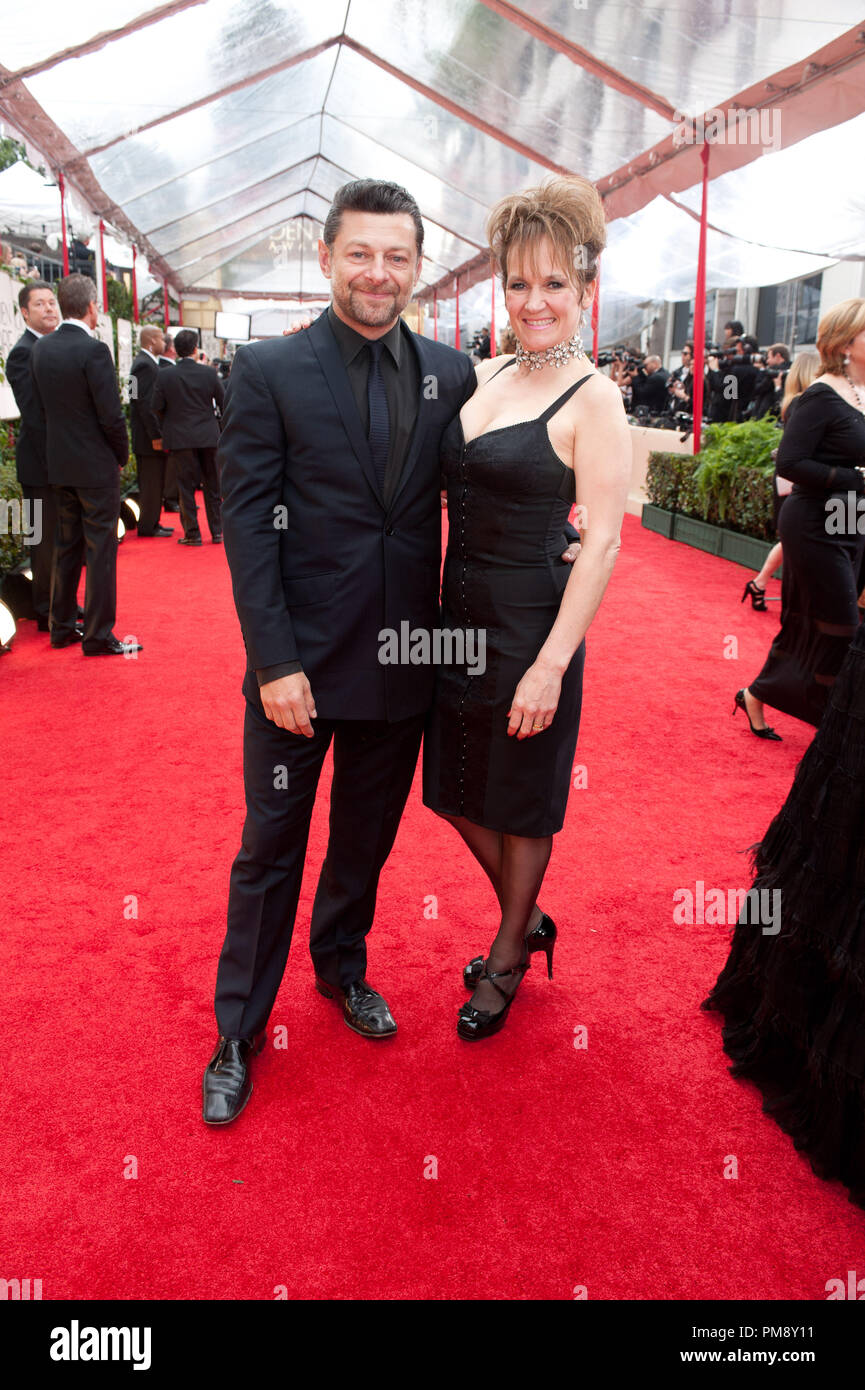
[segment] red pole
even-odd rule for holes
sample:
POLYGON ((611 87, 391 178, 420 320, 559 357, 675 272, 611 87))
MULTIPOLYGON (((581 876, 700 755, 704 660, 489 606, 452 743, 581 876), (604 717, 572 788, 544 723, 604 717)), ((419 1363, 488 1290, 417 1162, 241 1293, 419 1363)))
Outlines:
POLYGON ((437 291, 434 290, 433 302, 434 310, 433 316, 434 330, 434 340, 438 342, 438 316, 437 291))
POLYGON ((167 280, 163 280, 164 294, 164 326, 167 330, 170 326, 170 311, 168 289, 167 280))
POLYGON ((107 287, 106 268, 104 249, 104 222, 100 217, 99 224, 99 248, 102 282, 103 310, 106 314, 109 308, 107 287))
POLYGON ((598 271, 595 283, 595 289, 591 314, 591 324, 593 335, 593 359, 596 366, 599 353, 599 301, 600 279, 600 260, 598 266, 598 271))
POLYGON ((132 288, 133 310, 133 320, 136 325, 139 321, 139 310, 137 288, 136 266, 137 254, 137 249, 133 243, 132 252, 133 257, 132 272, 132 288))
POLYGON ((182 327, 183 325, 183 320, 182 299, 179 299, 178 318, 179 325, 182 327))
POLYGON ((456 349, 459 353, 459 274, 456 278, 456 349))
POLYGON ((701 444, 701 434, 704 376, 706 274, 708 170, 710 146, 704 141, 700 153, 703 164, 702 197, 697 274, 694 315, 694 344, 693 431, 693 452, 698 454, 701 444))
POLYGON ((496 349, 495 312, 496 282, 495 274, 493 273, 491 282, 492 286, 491 301, 490 345, 490 356, 494 358, 497 354, 496 349))
POLYGON ((64 277, 69 274, 69 254, 67 240, 67 230, 65 210, 65 182, 63 172, 59 170, 58 177, 60 196, 61 226, 62 244, 62 256, 64 277))

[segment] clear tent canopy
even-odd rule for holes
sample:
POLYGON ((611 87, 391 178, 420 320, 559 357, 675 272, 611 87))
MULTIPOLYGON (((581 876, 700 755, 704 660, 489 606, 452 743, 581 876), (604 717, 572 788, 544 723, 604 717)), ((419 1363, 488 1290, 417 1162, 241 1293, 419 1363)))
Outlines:
POLYGON ((484 229, 489 205, 558 171, 582 173, 596 184, 608 208, 608 248, 602 259, 602 326, 616 305, 690 297, 694 290, 702 172, 699 141, 690 138, 684 117, 721 112, 721 139, 711 147, 707 286, 771 284, 865 252, 865 192, 861 155, 865 123, 865 17, 853 0, 730 0, 721 6, 690 0, 648 6, 633 0, 447 0, 234 0, 89 0, 85 6, 42 0, 36 25, 8 5, 0 16, 0 116, 8 133, 20 133, 77 198, 141 251, 176 293, 214 294, 224 300, 306 300, 327 296, 315 247, 334 190, 347 179, 370 176, 402 182, 416 196, 426 223, 420 298, 470 292, 491 276, 484 229), (747 138, 736 138, 736 109, 759 115, 747 138))

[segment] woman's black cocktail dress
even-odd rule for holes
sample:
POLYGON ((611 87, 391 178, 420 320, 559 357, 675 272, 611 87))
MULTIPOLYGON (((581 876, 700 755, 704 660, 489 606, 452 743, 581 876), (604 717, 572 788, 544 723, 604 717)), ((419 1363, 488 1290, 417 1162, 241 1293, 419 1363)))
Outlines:
POLYGON ((562 530, 575 499, 575 473, 561 462, 550 443, 546 424, 589 376, 585 376, 561 395, 539 418, 489 431, 466 443, 458 415, 450 424, 442 440, 442 465, 447 487, 449 530, 442 589, 442 628, 485 635, 485 668, 472 675, 469 660, 438 667, 434 702, 424 736, 423 801, 432 810, 465 818, 491 829, 522 836, 543 837, 561 830, 571 779, 580 717, 585 643, 581 643, 564 674, 558 708, 548 729, 525 739, 507 736, 508 714, 519 681, 537 657, 553 625, 572 567, 560 558, 567 542, 562 530))

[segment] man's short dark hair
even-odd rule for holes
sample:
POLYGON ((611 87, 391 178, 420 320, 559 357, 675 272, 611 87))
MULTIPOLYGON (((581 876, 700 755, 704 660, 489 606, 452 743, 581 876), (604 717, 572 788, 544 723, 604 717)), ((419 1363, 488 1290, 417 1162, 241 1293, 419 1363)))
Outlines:
POLYGON ((791 360, 791 355, 789 347, 783 343, 776 343, 767 349, 767 353, 773 353, 782 357, 785 362, 789 364, 791 360))
POLYGON ((325 221, 322 236, 326 245, 331 249, 339 231, 344 211, 359 211, 382 215, 406 213, 412 217, 415 227, 418 258, 422 252, 424 229, 419 207, 416 201, 406 189, 398 184, 368 179, 361 179, 344 184, 337 190, 325 221))
POLYGON ((89 277, 79 273, 72 273, 58 283, 57 296, 63 319, 82 319, 87 312, 90 303, 97 299, 97 288, 95 282, 89 277))
POLYGON ((732 321, 728 321, 724 326, 725 330, 730 329, 733 336, 741 337, 744 333, 744 327, 742 323, 736 319, 732 321))
POLYGON ((174 337, 174 346, 177 353, 178 357, 191 357, 198 348, 198 335, 196 331, 191 329, 181 329, 174 337))
POLYGON ((31 294, 36 291, 45 290, 49 290, 53 295, 54 291, 52 285, 43 280, 34 280, 25 284, 19 293, 18 299, 19 309, 23 311, 28 307, 31 294))
POLYGON ((751 335, 745 335, 742 340, 744 349, 746 353, 752 354, 759 351, 759 343, 757 339, 751 335))

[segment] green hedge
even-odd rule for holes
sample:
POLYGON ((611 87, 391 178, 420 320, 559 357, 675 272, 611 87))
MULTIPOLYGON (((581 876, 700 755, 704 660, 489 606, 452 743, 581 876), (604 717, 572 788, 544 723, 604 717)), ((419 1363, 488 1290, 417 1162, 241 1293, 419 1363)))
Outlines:
POLYGON ((774 467, 772 455, 781 438, 781 427, 771 418, 765 417, 761 420, 705 426, 701 452, 696 456, 654 452, 650 454, 646 486, 650 501, 658 507, 699 519, 763 540, 775 540, 772 482, 774 467))

